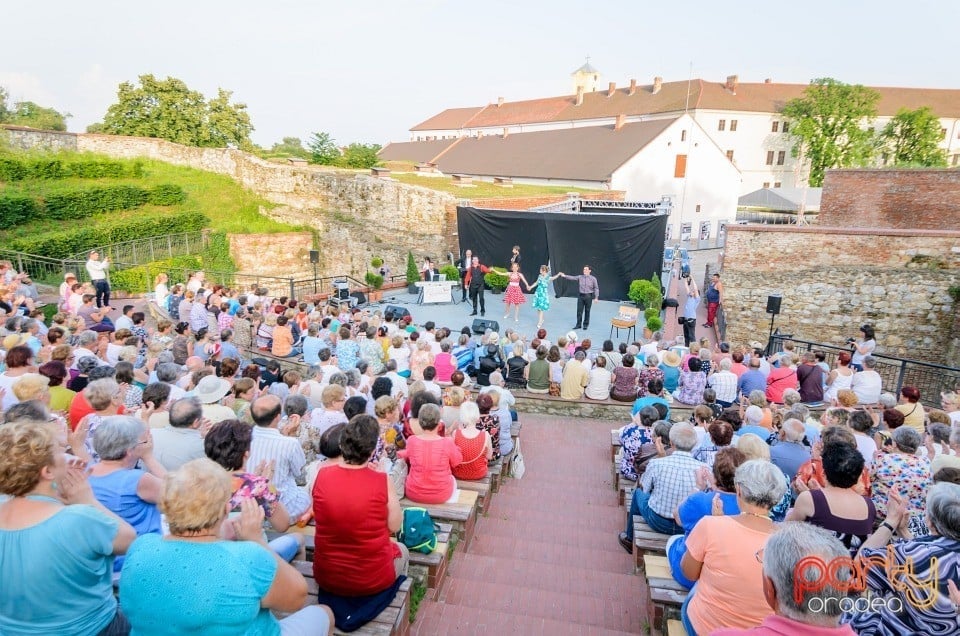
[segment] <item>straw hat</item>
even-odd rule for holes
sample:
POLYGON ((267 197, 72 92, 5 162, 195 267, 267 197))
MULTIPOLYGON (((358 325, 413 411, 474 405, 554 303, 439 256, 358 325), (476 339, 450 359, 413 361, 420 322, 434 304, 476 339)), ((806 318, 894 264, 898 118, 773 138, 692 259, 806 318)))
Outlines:
POLYGON ((11 334, 5 337, 2 342, 3 348, 8 351, 14 347, 17 346, 26 344, 29 338, 28 334, 20 333, 14 333, 16 334, 11 334))
POLYGON ((681 360, 678 354, 672 351, 666 351, 662 356, 662 363, 667 366, 674 367, 679 367, 681 360))

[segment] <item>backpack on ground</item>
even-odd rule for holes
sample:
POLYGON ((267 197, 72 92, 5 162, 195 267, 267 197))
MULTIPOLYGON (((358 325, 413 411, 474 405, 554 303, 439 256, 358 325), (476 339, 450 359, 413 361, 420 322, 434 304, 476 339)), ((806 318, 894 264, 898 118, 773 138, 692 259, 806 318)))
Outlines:
POLYGON ((436 548, 437 544, 436 528, 428 511, 423 508, 405 508, 403 515, 403 524, 398 538, 410 551, 416 551, 426 554, 433 552, 436 548))

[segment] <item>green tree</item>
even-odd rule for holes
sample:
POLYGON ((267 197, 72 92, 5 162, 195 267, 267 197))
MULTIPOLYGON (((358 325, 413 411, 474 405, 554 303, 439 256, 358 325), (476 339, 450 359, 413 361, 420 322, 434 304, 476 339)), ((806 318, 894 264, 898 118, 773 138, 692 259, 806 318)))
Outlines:
POLYGON ((44 107, 30 101, 25 101, 14 103, 8 103, 9 95, 5 88, 0 87, 0 123, 31 127, 46 130, 66 131, 66 118, 72 117, 69 113, 61 113, 52 108, 44 107))
POLYGON ((914 110, 901 108, 890 122, 884 127, 879 136, 880 149, 888 155, 888 162, 896 166, 937 167, 945 167, 947 163, 946 151, 938 146, 942 137, 940 120, 929 107, 921 107, 914 110))
POLYGON ((109 107, 103 122, 101 132, 110 134, 155 137, 191 146, 220 147, 235 145, 245 148, 251 148, 249 136, 253 128, 244 103, 230 103, 231 92, 218 88, 218 95, 208 102, 202 93, 189 89, 183 81, 172 77, 161 80, 149 74, 139 76, 139 86, 125 81, 119 85, 117 102, 109 107))
POLYGON ((796 141, 792 154, 810 162, 809 185, 816 187, 822 186, 825 170, 832 168, 862 166, 869 162, 873 153, 872 134, 862 126, 876 116, 879 93, 861 85, 849 85, 830 78, 816 79, 805 89, 803 97, 792 99, 784 105, 781 113, 791 121, 791 133, 796 141))
POLYGON ((0 123, 6 123, 10 113, 7 102, 8 98, 7 90, 0 86, 0 123))
POLYGON ((378 144, 368 144, 352 143, 344 149, 344 151, 338 165, 349 168, 371 168, 377 165, 379 161, 378 153, 382 147, 378 144))
POLYGON ((309 159, 311 155, 310 151, 303 147, 300 137, 284 137, 281 142, 275 143, 270 150, 270 154, 281 155, 309 159))
POLYGON ((311 137, 308 143, 308 147, 311 157, 309 162, 322 165, 336 165, 340 159, 341 155, 340 151, 331 135, 326 132, 315 132, 311 137))

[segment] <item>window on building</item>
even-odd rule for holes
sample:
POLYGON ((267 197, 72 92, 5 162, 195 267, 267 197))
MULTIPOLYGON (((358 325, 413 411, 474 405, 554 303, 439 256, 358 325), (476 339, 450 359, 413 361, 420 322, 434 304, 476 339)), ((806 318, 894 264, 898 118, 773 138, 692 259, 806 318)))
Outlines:
POLYGON ((775 153, 772 150, 767 152, 766 159, 766 165, 773 165, 775 153))
POLYGON ((772 124, 772 132, 775 133, 779 132, 779 121, 773 121, 772 124))
POLYGON ((770 182, 763 182, 762 186, 765 190, 766 189, 770 187, 770 182))
POLYGON ((726 127, 726 120, 724 119, 720 119, 718 123, 718 130, 720 131, 724 131, 726 127))
POLYGON ((726 153, 726 157, 732 162, 734 159, 734 150, 727 150, 726 153))
POLYGON ((685 129, 681 131, 681 142, 686 141, 687 136, 687 132, 685 129))
POLYGON ((701 204, 697 204, 695 210, 695 212, 699 214, 701 211, 701 204))
POLYGON ((785 121, 782 124, 782 132, 784 133, 788 133, 789 129, 789 122, 785 121))
POLYGON ((738 120, 731 120, 730 125, 730 131, 733 132, 737 130, 737 128, 738 120))
POLYGON ((683 154, 677 154, 675 161, 675 178, 685 178, 685 172, 687 159, 687 155, 683 154))
POLYGON ((777 165, 784 165, 785 161, 786 152, 782 150, 778 152, 777 157, 777 165))
POLYGON ((773 187, 776 188, 780 188, 781 186, 781 182, 774 182, 773 187))

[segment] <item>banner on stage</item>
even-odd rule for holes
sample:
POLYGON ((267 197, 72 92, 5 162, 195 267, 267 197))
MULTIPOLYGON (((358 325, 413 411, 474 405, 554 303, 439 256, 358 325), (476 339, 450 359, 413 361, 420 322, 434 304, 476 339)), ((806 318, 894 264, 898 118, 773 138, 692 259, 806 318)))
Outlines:
POLYGON ((430 282, 424 282, 416 284, 421 288, 422 294, 421 304, 426 304, 447 303, 452 301, 451 288, 457 282, 449 281, 434 281, 430 282))

